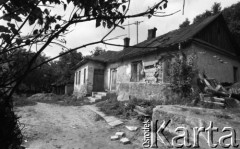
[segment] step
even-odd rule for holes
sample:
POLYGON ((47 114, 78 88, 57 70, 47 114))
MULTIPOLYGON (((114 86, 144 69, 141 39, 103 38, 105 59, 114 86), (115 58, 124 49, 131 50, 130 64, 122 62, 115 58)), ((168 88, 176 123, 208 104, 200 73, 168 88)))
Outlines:
POLYGON ((92 92, 92 96, 99 94, 98 95, 106 96, 107 94, 107 92, 92 92))
POLYGON ((102 99, 102 97, 105 97, 102 95, 97 94, 95 95, 94 96, 94 97, 102 99))
POLYGON ((91 97, 86 97, 89 99, 90 103, 93 103, 98 101, 102 99, 101 98, 91 97))

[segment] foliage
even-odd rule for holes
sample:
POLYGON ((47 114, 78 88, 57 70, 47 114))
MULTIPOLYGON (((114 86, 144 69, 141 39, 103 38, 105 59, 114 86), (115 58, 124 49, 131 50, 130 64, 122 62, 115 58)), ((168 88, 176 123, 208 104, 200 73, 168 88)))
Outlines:
POLYGON ((213 14, 217 14, 221 12, 222 9, 221 4, 222 3, 219 3, 215 2, 212 7, 211 10, 213 14))
POLYGON ((201 14, 196 16, 193 20, 193 24, 201 22, 207 18, 208 17, 212 16, 213 15, 211 11, 207 10, 205 12, 201 14))
POLYGON ((207 10, 203 13, 201 14, 196 16, 193 21, 193 24, 196 23, 203 21, 205 19, 210 16, 215 15, 219 13, 220 13, 222 8, 221 7, 221 3, 219 3, 215 2, 212 7, 211 10, 207 10))
POLYGON ((23 97, 18 96, 13 98, 13 103, 15 107, 32 106, 37 104, 36 101, 31 100, 26 97, 22 96, 23 97))
POLYGON ((172 90, 177 93, 182 97, 188 97, 191 95, 192 91, 192 82, 194 77, 196 73, 196 70, 193 63, 195 56, 193 55, 189 56, 189 60, 184 53, 180 52, 174 55, 174 59, 171 65, 170 70, 170 74, 169 78, 172 90))
MULTIPOLYGON (((105 39, 114 29, 122 24, 126 18, 132 18, 147 15, 153 16, 158 14, 158 11, 166 8, 168 4, 168 0, 162 0, 146 10, 146 11, 131 15, 126 15, 129 9, 130 2, 126 0, 97 0, 68 0, 64 1, 60 0, 2 0, 0 4, 1 15, 0 36, 1 41, 0 46, 0 101, 2 118, 0 126, 0 146, 3 148, 17 148, 17 146, 21 144, 20 130, 17 123, 17 119, 12 110, 12 101, 11 97, 23 82, 27 85, 28 80, 26 78, 29 73, 35 70, 38 72, 42 70, 38 69, 45 64, 50 65, 49 62, 68 53, 87 46, 99 43, 105 43, 105 39), (98 41, 93 42, 70 49, 65 47, 66 41, 64 38, 68 31, 69 27, 90 21, 95 21, 96 27, 105 27, 112 30, 108 34, 98 41), (55 57, 46 59, 45 58, 41 59, 43 51, 50 45, 58 45, 66 51, 55 57), (20 49, 28 49, 28 51, 32 51, 35 46, 36 48, 36 52, 29 52, 23 57, 20 56, 22 52, 20 49), (58 14, 58 13, 61 8, 66 14, 62 16, 58 14), (52 11, 50 10, 55 7, 59 8, 57 12, 52 11), (18 60, 23 58, 24 59, 23 63, 18 62, 18 60), (23 31, 24 27, 30 28, 28 30, 23 31), (72 13, 66 13, 67 9, 72 13)), ((69 72, 63 71, 65 76, 69 78, 69 72)), ((44 72, 48 71, 48 66, 46 65, 43 71, 44 72)), ((37 81, 40 81, 45 78, 42 78, 37 81)))
MULTIPOLYGON (((224 9, 222 13, 223 13, 224 19, 225 19, 232 34, 238 45, 239 48, 240 46, 240 2, 237 3, 229 7, 224 9)), ((240 51, 238 50, 236 51, 238 55, 240 55, 240 51)))
MULTIPOLYGON (((79 62, 83 59, 82 54, 81 52, 73 51, 73 52, 66 54, 59 58, 59 61, 56 62, 56 72, 58 73, 57 78, 58 82, 69 82, 73 83, 74 81, 74 74, 75 68, 79 62)), ((64 53, 64 52, 65 51, 61 52, 64 53)))
POLYGON ((92 56, 97 56, 107 51, 104 51, 106 50, 100 47, 95 47, 95 49, 91 51, 90 52, 92 56))
POLYGON ((106 114, 109 115, 111 115, 123 118, 128 118, 132 115, 137 114, 135 113, 134 113, 131 107, 126 105, 126 104, 123 103, 125 102, 121 102, 117 100, 117 96, 114 98, 112 98, 102 102, 97 103, 97 105, 100 109, 102 111, 106 114))
MULTIPOLYGON (((211 8, 211 10, 207 10, 203 13, 195 17, 193 21, 193 24, 203 21, 204 19, 208 17, 219 13, 222 12, 222 13, 230 31, 236 41, 237 45, 233 45, 237 47, 236 48, 237 50, 239 46, 240 47, 240 12, 240 2, 237 3, 232 5, 232 6, 225 8, 222 10, 221 4, 215 2, 211 8)), ((240 54, 239 50, 238 49, 236 52, 239 56, 240 54)))
POLYGON ((152 115, 153 109, 154 108, 158 105, 162 105, 162 101, 154 100, 147 100, 134 98, 130 98, 130 100, 126 101, 118 101, 117 99, 117 95, 115 94, 107 94, 107 99, 108 100, 97 103, 97 105, 100 109, 100 110, 109 115, 112 115, 117 116, 121 118, 130 118, 136 116, 137 116, 137 114, 134 110, 136 106, 140 106, 146 109, 145 114, 147 114, 152 115))
POLYGON ((179 28, 184 28, 190 25, 190 22, 187 17, 186 19, 183 23, 179 25, 179 28))

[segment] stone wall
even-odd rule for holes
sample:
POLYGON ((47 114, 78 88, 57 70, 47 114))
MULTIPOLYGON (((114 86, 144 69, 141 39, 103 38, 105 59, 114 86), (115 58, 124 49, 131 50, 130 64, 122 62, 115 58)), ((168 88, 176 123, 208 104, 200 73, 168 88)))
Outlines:
POLYGON ((143 57, 134 58, 130 60, 126 60, 121 62, 117 62, 112 64, 107 65, 105 72, 105 88, 109 90, 110 90, 110 70, 114 68, 118 69, 117 70, 117 89, 115 92, 119 95, 121 99, 118 100, 128 100, 130 96, 131 97, 136 98, 150 100, 161 100, 165 101, 166 100, 166 96, 165 94, 167 90, 169 91, 170 90, 165 88, 169 85, 166 83, 164 83, 164 72, 165 62, 161 62, 160 61, 159 66, 156 67, 156 63, 166 54, 163 53, 154 53, 156 54, 147 55, 141 56, 143 57), (145 75, 144 75, 143 79, 138 82, 131 82, 131 63, 137 61, 142 61, 142 63, 144 70, 145 75), (156 71, 159 71, 159 78, 157 79, 154 75, 156 71))
MULTIPOLYGON (((170 90, 168 88, 168 84, 158 84, 142 83, 138 83, 133 82, 129 83, 122 83, 118 84, 118 90, 117 88, 118 95, 124 94, 125 95, 124 97, 128 96, 139 99, 152 100, 161 100, 164 102, 165 102, 167 98, 166 95, 169 94, 170 90)), ((124 100, 123 98, 122 100, 124 100)))

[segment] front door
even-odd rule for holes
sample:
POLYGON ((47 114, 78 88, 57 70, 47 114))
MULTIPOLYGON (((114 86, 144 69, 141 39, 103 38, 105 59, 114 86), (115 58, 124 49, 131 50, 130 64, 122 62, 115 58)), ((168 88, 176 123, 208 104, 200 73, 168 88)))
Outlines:
POLYGON ((100 69, 94 69, 94 73, 93 84, 93 91, 97 92, 100 91, 104 91, 104 70, 100 69))
POLYGON ((110 83, 111 91, 117 90, 116 89, 116 84, 117 70, 115 69, 111 69, 111 85, 110 83))

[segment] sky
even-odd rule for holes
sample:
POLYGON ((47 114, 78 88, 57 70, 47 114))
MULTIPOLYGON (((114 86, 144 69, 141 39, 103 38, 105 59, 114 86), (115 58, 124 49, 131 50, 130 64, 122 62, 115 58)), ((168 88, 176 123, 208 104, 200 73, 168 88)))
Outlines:
MULTIPOLYGON (((182 14, 183 0, 169 0, 168 7, 164 10, 165 14, 170 14, 179 10, 182 11, 171 16, 165 17, 153 17, 149 20, 147 17, 143 17, 126 20, 124 24, 130 24, 136 21, 143 21, 139 26, 138 32, 139 34, 139 43, 147 39, 148 29, 157 28, 157 36, 159 36, 173 30, 178 29, 179 25, 187 18, 192 22, 193 18, 197 15, 202 13, 206 10, 209 10, 214 3, 217 2, 221 3, 222 8, 228 7, 240 1, 238 0, 186 0, 186 6, 185 4, 184 14, 182 14)), ((65 36, 67 41, 66 46, 72 48, 80 46, 84 44, 92 42, 97 41, 107 34, 109 31, 109 29, 101 27, 95 28, 95 21, 90 21, 92 22, 81 23, 77 25, 72 26, 70 29, 72 32, 65 36)), ((136 25, 130 25, 129 27, 125 26, 125 29, 118 28, 111 34, 107 37, 110 38, 121 36, 117 39, 109 41, 115 44, 123 44, 123 38, 130 37, 130 45, 135 45, 137 42, 136 25)), ((129 10, 128 14, 134 14, 146 10, 150 6, 157 2, 157 0, 131 0, 130 10, 129 10)), ((123 49, 122 47, 110 46, 108 45, 99 44, 90 46, 77 50, 84 55, 89 55, 91 50, 93 50, 96 46, 101 47, 106 50, 118 51, 123 49)), ((47 56, 52 57, 57 56, 62 49, 58 46, 52 46, 47 48, 44 52, 47 56)), ((54 11, 60 14, 64 15, 60 8, 56 8, 54 11)), ((72 8, 69 6, 69 10, 72 8)))

